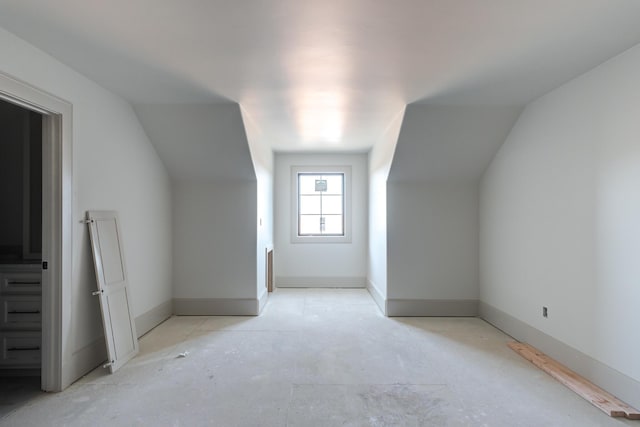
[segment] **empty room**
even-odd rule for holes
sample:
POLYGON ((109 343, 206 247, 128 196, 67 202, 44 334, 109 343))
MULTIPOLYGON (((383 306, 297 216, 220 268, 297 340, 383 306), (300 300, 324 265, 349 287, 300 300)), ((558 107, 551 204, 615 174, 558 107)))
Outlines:
POLYGON ((208 0, 77 1, 4 0, 0 4, 0 426, 629 426, 640 420, 640 138, 640 2, 633 0, 208 0))

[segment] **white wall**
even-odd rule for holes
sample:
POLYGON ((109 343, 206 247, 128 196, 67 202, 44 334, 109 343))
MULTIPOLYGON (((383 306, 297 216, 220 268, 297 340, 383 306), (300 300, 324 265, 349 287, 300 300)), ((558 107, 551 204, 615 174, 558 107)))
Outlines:
POLYGON ((86 224, 80 224, 86 210, 107 209, 119 211, 123 233, 124 247, 132 295, 134 315, 138 316, 171 299, 171 202, 169 176, 137 120, 129 104, 51 57, 0 28, 0 71, 62 98, 73 105, 73 185, 74 199, 73 260, 71 308, 71 328, 64 331, 69 336, 64 362, 78 375, 101 362, 107 355, 93 352, 103 346, 102 329, 97 300, 90 293, 96 286, 86 224))
POLYGON ((387 254, 387 315, 476 315, 478 295, 478 180, 506 137, 521 111, 521 107, 507 106, 457 106, 412 104, 406 107, 388 176, 386 190, 387 254))
POLYGON ((291 154, 275 153, 275 233, 274 266, 276 286, 285 284, 292 285, 309 286, 336 285, 364 287, 367 267, 368 226, 367 199, 367 154, 291 154), (295 220, 291 214, 291 166, 351 166, 352 181, 351 186, 352 243, 291 243, 291 221, 295 220))
POLYGON ((173 205, 174 211, 174 298, 237 298, 256 299, 256 182, 228 181, 217 182, 176 182, 173 187, 174 201, 173 205))
POLYGON ((484 176, 481 189, 481 300, 631 378, 640 382, 640 311, 637 307, 640 297, 640 170, 640 98, 637 93, 640 73, 640 45, 544 96, 528 106, 484 176), (545 319, 541 314, 542 306, 549 306, 549 317, 545 319))
POLYGON ((267 290, 267 251, 273 250, 274 246, 273 225, 273 177, 272 173, 273 163, 271 160, 271 165, 263 163, 261 167, 256 167, 257 183, 257 220, 255 217, 253 222, 257 222, 256 266, 256 272, 257 276, 255 284, 257 288, 257 298, 261 300, 267 290))
POLYGON ((173 256, 174 312, 181 314, 256 314, 256 304, 246 303, 250 300, 255 303, 264 290, 264 242, 271 240, 270 225, 271 197, 268 191, 272 188, 270 177, 271 151, 249 146, 243 114, 238 104, 227 102, 215 104, 136 105, 135 110, 142 124, 167 166, 173 180, 173 256), (240 309, 232 299, 244 300, 240 309), (258 208, 264 221, 261 228, 258 208))
POLYGON ((274 245, 273 217, 274 205, 274 182, 273 178, 274 168, 274 157, 273 152, 256 123, 245 110, 242 110, 242 117, 257 181, 257 214, 256 223, 257 231, 256 264, 257 278, 256 283, 258 299, 264 304, 267 290, 267 251, 273 249, 274 245))
POLYGON ((428 182, 404 183, 389 182, 387 190, 388 240, 388 284, 387 295, 389 299, 460 300, 473 300, 478 298, 478 229, 477 225, 478 193, 477 183, 428 182))
POLYGON ((386 298, 387 294, 387 183, 386 174, 382 171, 378 170, 370 173, 369 178, 369 197, 368 240, 369 238, 367 265, 367 275, 368 285, 373 287, 378 292, 382 298, 386 298))
POLYGON ((384 300, 387 296, 387 181, 405 111, 404 107, 392 121, 379 141, 370 150, 368 158, 369 197, 368 210, 368 234, 367 283, 376 301, 384 311, 384 300))

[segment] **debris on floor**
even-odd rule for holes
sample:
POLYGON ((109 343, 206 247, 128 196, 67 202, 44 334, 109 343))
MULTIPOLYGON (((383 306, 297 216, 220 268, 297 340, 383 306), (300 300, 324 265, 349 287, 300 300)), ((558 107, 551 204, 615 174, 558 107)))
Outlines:
POLYGON ((513 350, 570 389, 612 417, 624 417, 637 420, 640 419, 640 412, 615 397, 548 356, 528 344, 516 342, 511 342, 507 345, 513 350))

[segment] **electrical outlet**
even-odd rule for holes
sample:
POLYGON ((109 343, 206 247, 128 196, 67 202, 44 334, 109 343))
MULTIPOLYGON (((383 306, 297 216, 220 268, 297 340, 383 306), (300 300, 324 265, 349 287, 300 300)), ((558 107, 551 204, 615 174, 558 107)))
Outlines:
POLYGON ((545 306, 543 306, 542 309, 542 314, 544 318, 547 318, 548 316, 548 308, 545 306))

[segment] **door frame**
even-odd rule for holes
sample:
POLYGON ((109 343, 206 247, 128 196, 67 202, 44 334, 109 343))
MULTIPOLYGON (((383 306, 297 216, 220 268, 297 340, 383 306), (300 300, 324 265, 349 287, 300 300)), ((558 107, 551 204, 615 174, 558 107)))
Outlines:
POLYGON ((43 391, 60 391, 71 383, 70 370, 65 361, 69 361, 69 332, 71 324, 72 243, 73 184, 72 177, 72 107, 70 103, 20 80, 0 72, 0 99, 39 113, 43 115, 43 189, 42 260, 48 264, 48 268, 42 271, 42 340, 41 387, 43 391))

